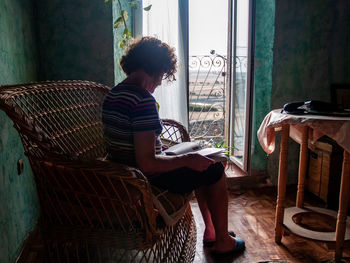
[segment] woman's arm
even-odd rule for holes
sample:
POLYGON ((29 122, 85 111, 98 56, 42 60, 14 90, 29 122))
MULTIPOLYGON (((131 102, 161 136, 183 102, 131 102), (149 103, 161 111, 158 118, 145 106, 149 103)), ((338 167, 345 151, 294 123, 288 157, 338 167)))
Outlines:
POLYGON ((199 154, 193 153, 175 156, 155 155, 155 131, 146 131, 144 132, 140 132, 134 133, 134 141, 135 153, 136 161, 141 171, 148 173, 154 173, 171 171, 172 170, 183 167, 187 167, 199 171, 203 171, 207 169, 214 161, 210 159, 199 154))

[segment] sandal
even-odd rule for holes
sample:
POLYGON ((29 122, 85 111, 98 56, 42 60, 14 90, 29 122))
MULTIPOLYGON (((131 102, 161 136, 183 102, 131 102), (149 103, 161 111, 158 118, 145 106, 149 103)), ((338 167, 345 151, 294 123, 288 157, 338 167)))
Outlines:
MULTIPOLYGON (((215 242, 215 240, 211 241, 207 241, 203 239, 203 247, 208 248, 213 247, 213 246, 215 242)), ((234 231, 230 230, 229 232, 228 230, 229 235, 233 237, 236 237, 236 233, 235 235, 234 231)))
POLYGON ((211 253, 217 255, 222 255, 232 253, 237 253, 241 252, 245 250, 245 242, 242 238, 236 237, 234 237, 235 241, 236 241, 235 246, 234 248, 228 251, 220 252, 222 251, 212 250, 211 253))

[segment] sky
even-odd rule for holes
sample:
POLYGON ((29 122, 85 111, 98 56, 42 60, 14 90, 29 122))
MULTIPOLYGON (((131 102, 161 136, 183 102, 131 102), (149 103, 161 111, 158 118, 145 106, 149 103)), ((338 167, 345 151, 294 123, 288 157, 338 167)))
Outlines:
MULTIPOLYGON (((228 0, 189 0, 189 49, 190 55, 210 55, 210 50, 214 49, 218 55, 227 55, 228 10, 228 0)), ((247 29, 248 27, 248 5, 249 1, 245 0, 238 0, 237 3, 238 22, 237 27, 237 42, 238 46, 246 46, 248 33, 247 29)))
POLYGON ((226 55, 227 51, 228 8, 228 0, 189 0, 189 49, 190 55, 210 55, 210 50, 214 49, 218 55, 226 55))
MULTIPOLYGON (((199 55, 210 55, 210 50, 215 50, 216 54, 227 56, 228 15, 228 4, 229 0, 189 0, 189 50, 190 56, 199 55)), ((171 29, 178 27, 178 21, 177 5, 176 1, 170 0, 166 1, 162 0, 143 0, 144 7, 152 3, 152 7, 149 12, 145 12, 143 24, 143 32, 150 34, 157 32, 156 36, 165 41, 172 46, 176 47, 178 41, 176 33, 175 36, 171 29)), ((247 46, 248 26, 248 0, 237 0, 237 46, 247 46)), ((237 54, 244 55, 248 49, 237 48, 237 54)))

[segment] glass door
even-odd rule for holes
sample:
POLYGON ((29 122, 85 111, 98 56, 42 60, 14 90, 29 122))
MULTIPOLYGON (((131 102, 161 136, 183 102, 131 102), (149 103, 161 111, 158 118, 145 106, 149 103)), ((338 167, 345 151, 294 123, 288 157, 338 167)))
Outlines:
POLYGON ((231 160, 239 166, 243 171, 248 171, 249 165, 250 150, 251 116, 251 69, 251 59, 252 55, 251 50, 253 21, 252 18, 253 0, 230 0, 230 14, 230 23, 231 21, 229 36, 231 40, 229 44, 230 62, 230 102, 229 135, 230 146, 233 148, 231 160))
POLYGON ((190 0, 189 3, 189 99, 189 133, 192 141, 197 141, 206 146, 217 146, 224 143, 225 120, 228 115, 225 109, 226 99, 227 51, 228 0, 215 0, 215 4, 210 0, 190 0))

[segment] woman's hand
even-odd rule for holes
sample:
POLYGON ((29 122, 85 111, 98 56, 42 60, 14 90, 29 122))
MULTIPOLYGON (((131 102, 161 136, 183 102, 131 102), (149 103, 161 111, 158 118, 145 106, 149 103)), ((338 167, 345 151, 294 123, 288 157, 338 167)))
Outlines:
POLYGON ((162 144, 162 149, 163 151, 170 148, 169 147, 169 146, 165 144, 162 144))
POLYGON ((182 155, 177 156, 173 156, 155 155, 155 136, 154 131, 146 131, 142 132, 134 133, 134 138, 135 156, 136 162, 141 171, 147 173, 158 173, 165 172, 177 169, 183 167, 187 167, 194 170, 199 171, 203 171, 205 170, 216 161, 213 160, 196 153, 190 153, 182 155))
POLYGON ((211 164, 215 163, 215 161, 202 155, 195 153, 189 153, 185 155, 186 161, 186 167, 198 171, 203 171, 207 169, 211 164))

